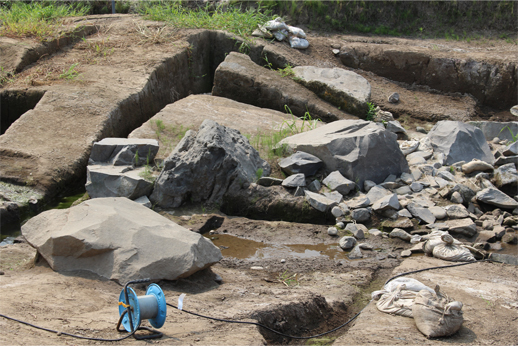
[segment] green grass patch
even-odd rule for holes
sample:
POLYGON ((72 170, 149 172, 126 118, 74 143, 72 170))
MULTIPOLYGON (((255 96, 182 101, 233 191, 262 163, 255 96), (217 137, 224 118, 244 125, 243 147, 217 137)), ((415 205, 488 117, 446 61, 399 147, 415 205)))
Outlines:
POLYGON ((90 6, 80 3, 70 5, 66 5, 53 2, 34 2, 26 3, 16 1, 0 7, 0 19, 3 23, 0 32, 0 36, 23 37, 30 37, 43 41, 51 39, 59 36, 59 31, 65 17, 82 16, 87 14, 90 10, 90 6))

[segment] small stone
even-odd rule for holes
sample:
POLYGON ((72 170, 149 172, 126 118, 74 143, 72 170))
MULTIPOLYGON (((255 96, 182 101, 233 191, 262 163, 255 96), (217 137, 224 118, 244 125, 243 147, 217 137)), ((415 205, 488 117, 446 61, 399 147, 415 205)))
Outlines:
POLYGON ((402 229, 398 228, 396 228, 388 235, 392 238, 398 238, 403 240, 409 242, 412 236, 402 229))
POLYGON ((333 207, 331 211, 332 215, 336 218, 337 217, 343 216, 344 214, 343 210, 337 206, 333 207))
POLYGON ((369 191, 372 187, 376 186, 376 183, 372 181, 368 180, 365 180, 364 183, 364 190, 365 192, 369 192, 369 191))
POLYGON ((191 220, 191 216, 188 216, 184 215, 179 218, 184 221, 188 221, 191 220))
POLYGON ((372 251, 370 250, 373 250, 373 246, 365 243, 360 243, 362 244, 359 244, 360 249, 372 251))
POLYGON ((416 128, 416 132, 423 133, 423 134, 427 134, 427 132, 423 127, 417 126, 416 128))
POLYGON ((358 208, 360 209, 356 209, 351 212, 351 216, 355 221, 360 222, 364 222, 369 220, 371 216, 370 210, 367 208, 358 208))
POLYGON ((412 182, 410 186, 410 189, 414 192, 419 192, 423 190, 423 185, 421 183, 417 182, 412 182))
POLYGON ((336 236, 338 233, 338 231, 336 227, 329 227, 327 231, 328 235, 332 236, 336 236))
POLYGON ((506 233, 502 238, 502 242, 509 244, 514 244, 514 245, 518 244, 518 237, 513 233, 506 233))
POLYGON ((511 114, 518 117, 518 105, 516 105, 514 106, 510 109, 511 114))
POLYGON ((377 236, 381 236, 382 234, 383 233, 379 230, 377 229, 369 229, 368 232, 370 235, 377 236))
POLYGON ((358 259, 363 258, 363 255, 360 249, 359 245, 356 245, 351 251, 348 255, 348 258, 351 259, 358 259))
POLYGON ((219 275, 217 273, 214 279, 215 282, 219 284, 223 283, 223 278, 219 275))
POLYGON ((263 270, 265 269, 261 266, 253 266, 249 268, 252 270, 263 270))
POLYGON ((336 223, 336 227, 341 228, 339 229, 344 229, 345 225, 344 222, 339 221, 339 222, 336 223))
POLYGON ((496 137, 495 136, 492 140, 492 143, 497 144, 501 143, 500 142, 500 138, 496 137))
POLYGON ((390 253, 392 254, 388 254, 388 258, 395 259, 398 257, 396 256, 398 255, 394 254, 390 253))
POLYGON ((390 103, 394 103, 394 104, 399 102, 400 98, 399 94, 396 92, 392 93, 388 98, 388 102, 390 103))
POLYGON ((332 53, 335 55, 338 55, 340 52, 340 50, 338 49, 332 49, 332 53))
POLYGON ((355 238, 350 236, 343 236, 339 241, 339 246, 344 250, 348 250, 352 248, 356 245, 357 242, 355 238))
POLYGON ((286 261, 286 259, 281 259, 280 261, 281 263, 285 263, 286 261))
POLYGON ((461 204, 463 203, 463 199, 461 194, 457 191, 453 192, 453 193, 450 198, 450 201, 454 203, 461 204))
POLYGON ((413 253, 409 250, 405 250, 401 252, 400 256, 403 257, 410 257, 412 254, 413 253))

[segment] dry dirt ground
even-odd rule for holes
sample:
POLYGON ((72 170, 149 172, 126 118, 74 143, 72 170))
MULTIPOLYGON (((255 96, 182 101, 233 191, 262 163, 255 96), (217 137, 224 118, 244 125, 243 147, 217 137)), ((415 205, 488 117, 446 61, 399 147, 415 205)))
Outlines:
MULTIPOLYGON (((363 251, 365 259, 349 260, 346 253, 336 247, 338 238, 327 237, 327 226, 255 221, 239 218, 226 218, 219 228, 207 226, 215 234, 207 234, 222 250, 224 259, 213 267, 186 279, 158 283, 164 290, 167 301, 176 305, 179 293, 188 293, 183 305, 185 309, 214 317, 250 321, 260 321, 275 329, 293 335, 309 335, 326 331, 343 323, 367 304, 371 292, 381 288, 385 280, 393 273, 449 263, 416 255, 403 261, 398 254, 410 245, 399 240, 370 237, 366 240, 375 250, 363 251), (222 283, 215 282, 218 275, 223 279, 222 283)), ((460 332, 450 338, 426 340, 408 319, 382 314, 370 304, 352 325, 318 340, 318 344, 402 344, 407 345, 482 344, 509 345, 517 343, 518 303, 517 268, 512 266, 489 263, 479 263, 457 268, 427 272, 412 276, 430 285, 438 284, 451 296, 463 302, 466 320, 460 332)), ((100 338, 119 338, 115 326, 118 319, 117 301, 122 287, 113 282, 99 279, 87 273, 55 273, 43 261, 35 260, 35 250, 22 243, 0 247, 0 309, 0 313, 41 326, 65 332, 100 338)), ((111 67, 139 73, 139 81, 127 81, 127 86, 141 87, 144 70, 150 70, 168 52, 179 49, 173 45, 142 42, 132 18, 112 19, 108 16, 91 20, 101 24, 101 31, 73 47, 68 47, 51 58, 46 57, 24 70, 10 88, 45 88, 53 84, 57 91, 92 86, 100 70, 116 82, 118 77, 109 71, 111 67), (83 78, 73 81, 51 78, 76 61, 83 78), (106 50, 106 55, 94 55, 95 44, 106 50)), ((431 128, 431 120, 447 115, 464 119, 514 120, 508 111, 482 113, 470 96, 454 96, 432 93, 396 83, 359 70, 371 82, 373 102, 399 115, 404 125, 411 129, 420 124, 431 128), (403 101, 398 112, 385 101, 388 93, 399 91, 403 101)), ((313 344, 305 340, 291 340, 268 333, 255 326, 211 321, 169 309, 162 338, 151 341, 123 340, 121 344, 248 345, 285 343, 313 344)), ((303 52, 293 51, 284 44, 274 43, 295 64, 310 64, 325 67, 340 66, 340 61, 332 52, 332 46, 360 40, 375 41, 381 38, 319 35, 309 31, 310 49, 303 52)), ((76 339, 39 330, 0 317, 0 345, 98 344, 102 342, 76 339)), ((476 50, 488 55, 517 53, 515 47, 494 46, 494 42, 483 42, 466 47, 467 43, 382 38, 403 45, 438 45, 446 50, 458 47, 476 50)), ((183 217, 182 212, 163 213, 188 228, 199 229, 214 215, 183 217)), ((43 143, 57 133, 45 131, 37 141, 43 143)), ((58 123, 60 114, 49 113, 47 121, 58 123)), ((172 32, 178 40, 193 32, 172 32)), ((81 125, 66 131, 86 131, 81 125)), ((142 285, 137 287, 137 295, 145 294, 142 285)), ((92 102, 94 110, 104 105, 92 102)), ((68 155, 64 149, 59 155, 68 155)))

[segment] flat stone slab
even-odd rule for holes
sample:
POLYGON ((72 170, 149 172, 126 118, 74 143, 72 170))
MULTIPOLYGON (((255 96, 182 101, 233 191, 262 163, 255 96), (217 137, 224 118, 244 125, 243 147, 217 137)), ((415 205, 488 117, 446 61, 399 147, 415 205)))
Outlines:
POLYGON ((370 102, 371 88, 370 83, 362 76, 354 72, 339 68, 323 68, 312 66, 298 66, 292 69, 298 82, 314 92, 320 97, 327 101, 344 110, 364 119, 369 109, 367 102, 370 102))
MULTIPOLYGON (((129 134, 128 138, 152 138, 158 140, 160 147, 157 157, 162 159, 168 156, 172 150, 180 140, 180 135, 189 129, 197 131, 204 120, 209 119, 214 121, 221 125, 238 130, 244 135, 250 135, 252 140, 256 136, 277 131, 285 126, 287 122, 301 129, 304 122, 285 113, 270 109, 246 104, 226 98, 208 95, 191 95, 166 106, 150 119, 129 134)), ((318 122, 314 126, 319 127, 322 123, 318 122)), ((304 131, 309 130, 307 126, 304 131)))

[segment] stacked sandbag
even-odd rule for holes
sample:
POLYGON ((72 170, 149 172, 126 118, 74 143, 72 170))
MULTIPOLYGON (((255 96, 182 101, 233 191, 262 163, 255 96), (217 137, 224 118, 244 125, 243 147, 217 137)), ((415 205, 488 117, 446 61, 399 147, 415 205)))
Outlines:
POLYGON ((462 303, 451 299, 440 292, 439 286, 436 286, 435 291, 432 293, 427 290, 422 290, 416 295, 412 309, 412 314, 417 327, 419 331, 429 338, 448 336, 453 334, 459 330, 463 322, 462 303))
POLYGON ((269 21, 263 25, 258 25, 258 29, 255 30, 251 35, 260 37, 269 38, 275 37, 276 40, 281 41, 288 39, 289 43, 292 48, 301 49, 305 49, 309 47, 309 43, 306 39, 306 34, 302 29, 285 24, 279 16, 273 20, 269 21))
POLYGON ((438 258, 449 261, 458 262, 466 262, 475 261, 475 258, 469 248, 463 246, 462 243, 454 239, 448 232, 434 231, 427 238, 423 246, 423 249, 426 254, 438 258))

